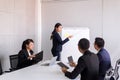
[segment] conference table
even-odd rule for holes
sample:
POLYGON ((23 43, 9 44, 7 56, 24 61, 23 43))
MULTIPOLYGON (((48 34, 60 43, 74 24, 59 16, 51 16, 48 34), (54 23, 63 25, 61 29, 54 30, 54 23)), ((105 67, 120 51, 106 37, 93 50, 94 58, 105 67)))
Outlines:
MULTIPOLYGON (((50 66, 44 66, 40 64, 43 62, 40 62, 36 64, 22 69, 17 70, 12 72, 6 73, 0 76, 0 80, 72 80, 66 77, 65 76, 61 70, 61 69, 57 64, 50 66)), ((76 79, 79 80, 81 79, 76 79)), ((75 78, 74 80, 76 80, 75 78)))

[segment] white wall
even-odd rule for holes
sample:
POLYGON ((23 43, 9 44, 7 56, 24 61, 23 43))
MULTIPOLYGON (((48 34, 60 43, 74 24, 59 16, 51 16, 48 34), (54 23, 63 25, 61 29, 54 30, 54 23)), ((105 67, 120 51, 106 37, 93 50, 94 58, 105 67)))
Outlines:
MULTIPOLYGON (((59 22, 63 24, 63 27, 88 27, 90 30, 90 36, 91 44, 93 44, 94 38, 97 36, 102 36, 102 5, 101 7, 102 3, 102 0, 83 0, 81 1, 64 2, 43 2, 42 5, 42 48, 44 51, 44 55, 45 59, 47 59, 51 57, 52 56, 51 53, 51 49, 52 45, 50 40, 50 36, 55 24, 55 23, 59 22)), ((92 48, 90 49, 93 49, 93 45, 92 48)))
POLYGON ((35 39, 36 45, 35 43, 36 48, 35 46, 35 51, 37 51, 37 52, 41 51, 41 44, 42 40, 41 42, 42 38, 41 40, 42 36, 41 38, 42 31, 41 33, 42 28, 41 19, 41 0, 35 0, 35 39))
POLYGON ((21 48, 21 47, 23 40, 27 39, 28 38, 33 38, 31 39, 35 40, 35 0, 0 0, 0 57, 2 64, 4 70, 8 70, 10 68, 9 65, 9 55, 13 54, 17 54, 21 48))
POLYGON ((106 41, 106 47, 110 53, 111 55, 113 65, 114 65, 116 60, 120 58, 120 36, 119 38, 120 30, 120 0, 104 0, 103 13, 104 17, 103 15, 103 34, 104 34, 103 36, 106 41))

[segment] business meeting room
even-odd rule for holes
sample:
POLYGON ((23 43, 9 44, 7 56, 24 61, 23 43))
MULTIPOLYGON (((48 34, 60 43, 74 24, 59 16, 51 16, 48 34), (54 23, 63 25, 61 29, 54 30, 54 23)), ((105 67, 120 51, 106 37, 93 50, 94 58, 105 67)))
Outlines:
POLYGON ((120 80, 120 42, 119 44, 120 39, 119 35, 120 33, 119 28, 120 30, 120 0, 0 0, 0 80, 120 80))

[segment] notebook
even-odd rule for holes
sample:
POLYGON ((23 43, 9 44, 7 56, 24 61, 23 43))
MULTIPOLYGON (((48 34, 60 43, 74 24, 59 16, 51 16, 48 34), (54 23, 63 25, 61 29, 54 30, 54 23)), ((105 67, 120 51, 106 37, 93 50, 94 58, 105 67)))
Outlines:
POLYGON ((67 69, 69 69, 69 67, 64 64, 65 63, 60 62, 56 64, 60 65, 59 66, 63 68, 63 67, 67 69))

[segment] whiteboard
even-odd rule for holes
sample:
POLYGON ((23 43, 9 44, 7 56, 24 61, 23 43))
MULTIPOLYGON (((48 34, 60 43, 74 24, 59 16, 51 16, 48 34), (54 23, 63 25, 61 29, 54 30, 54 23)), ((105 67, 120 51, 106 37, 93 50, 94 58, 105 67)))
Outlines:
POLYGON ((73 35, 73 37, 71 38, 69 42, 68 42, 63 45, 63 49, 61 53, 61 61, 64 62, 68 62, 68 61, 67 57, 70 56, 72 56, 75 62, 77 62, 79 57, 82 55, 79 51, 78 48, 78 43, 81 38, 85 38, 90 39, 89 35, 90 37, 89 32, 90 34, 89 29, 89 28, 82 27, 78 28, 73 28, 75 27, 71 28, 73 27, 69 27, 67 28, 63 28, 62 31, 61 35, 63 40, 70 35, 73 35))

